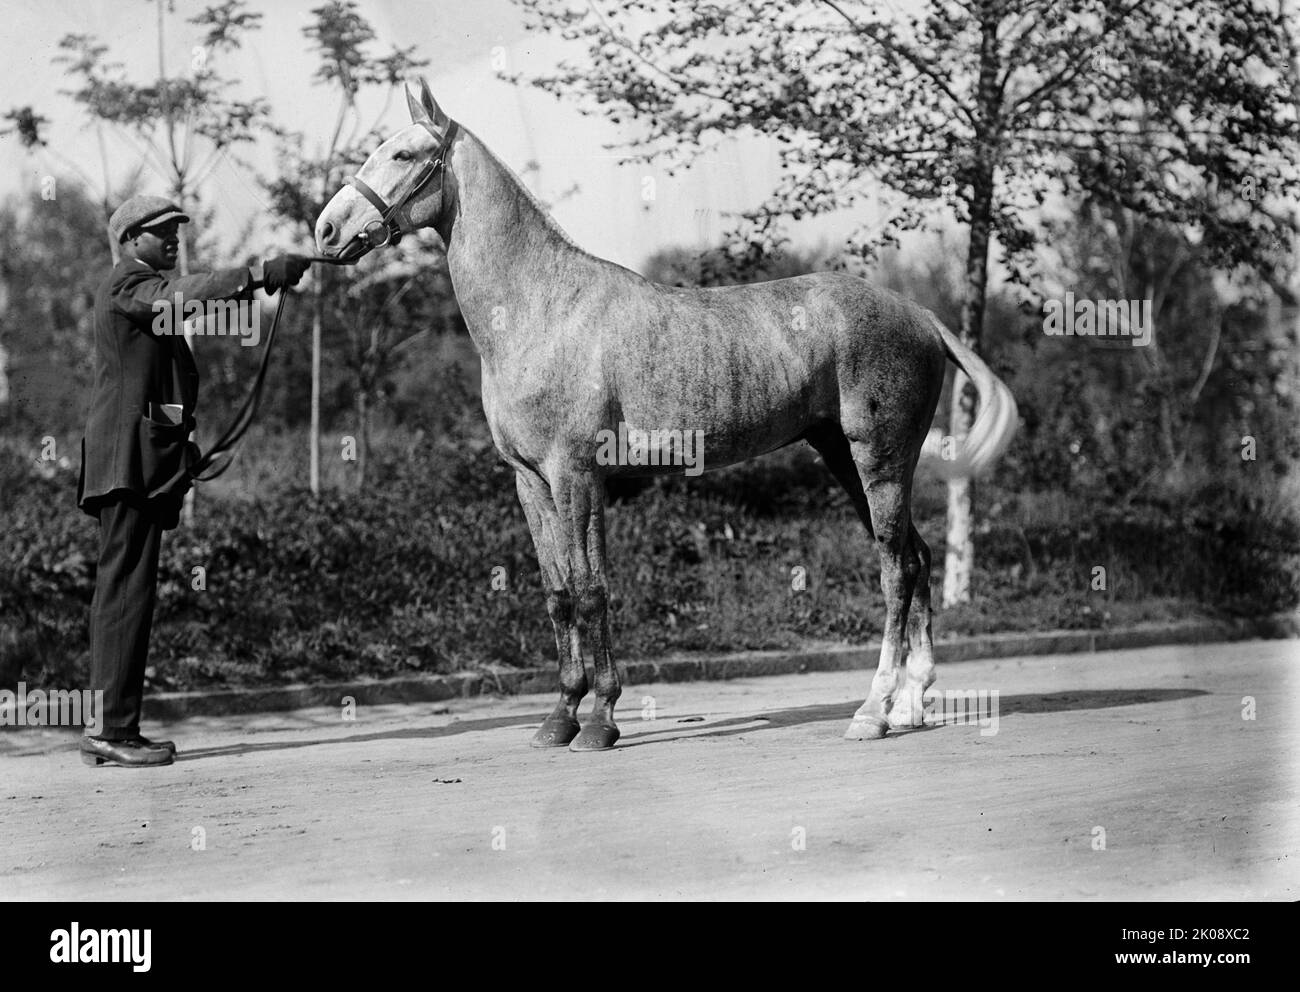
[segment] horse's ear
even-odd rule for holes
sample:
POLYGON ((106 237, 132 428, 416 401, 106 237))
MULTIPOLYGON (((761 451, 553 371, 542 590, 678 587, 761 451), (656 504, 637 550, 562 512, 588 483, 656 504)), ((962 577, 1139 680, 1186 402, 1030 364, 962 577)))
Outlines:
POLYGON ((420 96, 421 106, 435 126, 444 127, 449 120, 448 116, 441 110, 433 96, 425 77, 421 76, 420 81, 421 92, 420 96))
POLYGON ((425 109, 420 102, 412 92, 409 85, 404 86, 408 108, 411 116, 412 123, 417 122, 427 116, 425 109))

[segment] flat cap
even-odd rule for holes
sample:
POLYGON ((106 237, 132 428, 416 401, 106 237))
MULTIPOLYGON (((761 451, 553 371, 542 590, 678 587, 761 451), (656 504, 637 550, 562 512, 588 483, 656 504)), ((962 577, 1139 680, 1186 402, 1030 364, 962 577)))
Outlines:
POLYGON ((110 234, 117 243, 122 243, 130 232, 137 228, 156 225, 178 217, 182 222, 187 222, 191 219, 171 201, 163 197, 147 195, 138 195, 130 198, 120 205, 110 218, 109 225, 110 234))

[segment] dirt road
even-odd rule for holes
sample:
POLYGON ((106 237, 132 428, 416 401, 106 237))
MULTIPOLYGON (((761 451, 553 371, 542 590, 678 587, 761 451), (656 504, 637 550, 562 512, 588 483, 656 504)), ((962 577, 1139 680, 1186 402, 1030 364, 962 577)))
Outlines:
POLYGON ((249 717, 192 719, 154 730, 177 740, 184 753, 173 767, 151 771, 85 768, 67 731, 0 731, 0 899, 457 898, 921 898, 1024 899, 1300 898, 1300 735, 1297 731, 1300 641, 1256 641, 968 663, 941 668, 938 689, 984 691, 984 723, 949 723, 868 743, 839 737, 868 685, 868 673, 825 673, 727 682, 625 686, 620 712, 624 736, 617 750, 599 755, 533 750, 527 741, 553 701, 550 696, 361 708, 347 721, 341 708, 249 717))

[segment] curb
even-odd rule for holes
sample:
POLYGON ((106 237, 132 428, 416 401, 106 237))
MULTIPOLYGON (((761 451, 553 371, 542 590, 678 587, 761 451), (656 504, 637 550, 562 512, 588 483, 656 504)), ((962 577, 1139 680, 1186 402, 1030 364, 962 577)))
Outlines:
MULTIPOLYGON (((359 705, 440 701, 494 694, 510 695, 557 691, 557 671, 550 666, 543 668, 495 670, 383 680, 306 685, 300 684, 263 688, 153 694, 144 698, 144 718, 171 722, 193 716, 224 716, 338 705, 348 695, 359 705)), ((980 635, 935 642, 935 661, 940 664, 1028 655, 1081 653, 1165 645, 1216 643, 1239 640, 1300 638, 1300 614, 1285 613, 1245 620, 1205 620, 1143 624, 1123 629, 980 635)), ((864 646, 836 646, 788 651, 761 651, 716 655, 671 657, 657 661, 634 661, 617 665, 625 684, 719 680, 812 672, 874 669, 880 646, 874 641, 864 646)))

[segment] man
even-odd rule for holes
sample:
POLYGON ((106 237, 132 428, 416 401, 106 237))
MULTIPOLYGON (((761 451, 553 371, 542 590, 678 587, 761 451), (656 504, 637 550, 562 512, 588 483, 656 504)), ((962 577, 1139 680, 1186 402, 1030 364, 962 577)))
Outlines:
POLYGON ((81 757, 89 765, 155 766, 172 764, 175 745, 147 740, 140 732, 143 685, 155 601, 161 533, 177 525, 181 503, 192 482, 187 470, 198 454, 189 438, 194 427, 199 375, 192 354, 183 337, 158 317, 164 303, 171 310, 178 301, 250 301, 256 287, 272 293, 296 286, 311 262, 301 255, 285 255, 258 265, 180 277, 165 275, 177 264, 179 225, 190 220, 175 204, 158 196, 134 196, 121 205, 109 220, 110 235, 122 245, 121 260, 97 291, 94 314, 95 372, 82 457, 77 505, 99 520, 101 531, 97 578, 90 614, 91 688, 104 692, 97 734, 82 736, 81 757))

